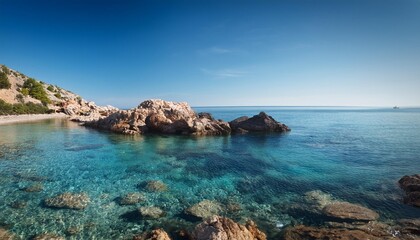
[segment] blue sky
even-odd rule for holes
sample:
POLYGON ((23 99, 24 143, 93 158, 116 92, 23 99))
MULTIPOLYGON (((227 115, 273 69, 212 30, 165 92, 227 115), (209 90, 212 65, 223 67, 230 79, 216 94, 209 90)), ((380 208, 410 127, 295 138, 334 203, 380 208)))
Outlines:
POLYGON ((252 1, 119 1, 56 0, 46 1, 0 0, 0 62, 42 81, 59 85, 100 104, 110 104, 120 107, 133 107, 143 100, 151 98, 159 98, 175 101, 186 101, 195 106, 240 105, 332 106, 420 106, 420 0, 338 0, 252 1))

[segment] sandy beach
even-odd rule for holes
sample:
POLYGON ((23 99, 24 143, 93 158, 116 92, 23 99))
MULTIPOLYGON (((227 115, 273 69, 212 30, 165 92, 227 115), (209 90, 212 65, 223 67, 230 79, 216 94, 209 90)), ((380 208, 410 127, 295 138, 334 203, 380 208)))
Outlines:
POLYGON ((12 115, 0 116, 0 125, 3 125, 16 123, 27 122, 43 120, 47 119, 60 118, 64 118, 68 117, 68 116, 62 113, 55 113, 51 114, 37 114, 17 115, 12 115))

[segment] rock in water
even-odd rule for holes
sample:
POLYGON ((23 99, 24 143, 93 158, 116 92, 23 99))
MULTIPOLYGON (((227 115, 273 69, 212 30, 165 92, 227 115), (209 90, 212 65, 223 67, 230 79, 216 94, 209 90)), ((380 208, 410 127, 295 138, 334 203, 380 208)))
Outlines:
POLYGON ((381 240, 385 238, 376 236, 364 231, 356 229, 334 228, 319 228, 301 225, 286 229, 284 236, 284 240, 297 240, 318 239, 333 240, 337 239, 342 240, 381 240))
POLYGON ((136 108, 129 110, 124 110, 118 111, 102 119, 85 123, 85 125, 102 129, 109 130, 120 133, 129 134, 161 133, 166 134, 201 135, 226 135, 230 133, 230 128, 228 123, 220 120, 213 119, 210 114, 205 114, 197 115, 187 103, 178 103, 159 100, 148 100, 143 102, 136 108))
POLYGON ((44 202, 46 206, 57 208, 65 208, 72 209, 81 210, 87 207, 90 202, 90 198, 89 197, 86 193, 73 193, 65 192, 65 193, 58 195, 54 197, 45 199, 44 202))
POLYGON ((161 192, 169 190, 166 184, 159 180, 152 180, 147 182, 146 183, 145 187, 148 191, 157 192, 161 192))
POLYGON ((200 240, 256 240, 266 240, 266 235, 258 229, 256 225, 252 221, 246 226, 239 224, 228 218, 217 216, 213 216, 200 224, 196 226, 196 227, 193 233, 193 239, 200 240))
POLYGON ((157 207, 141 207, 139 210, 139 212, 143 218, 152 219, 157 219, 163 216, 164 215, 164 211, 161 209, 157 207))
POLYGON ((369 221, 378 219, 379 217, 378 213, 362 206, 346 202, 334 202, 329 204, 328 204, 323 208, 322 212, 326 215, 330 217, 339 218, 339 219, 357 221, 369 221))
POLYGON ((147 233, 139 235, 133 237, 133 240, 171 240, 169 236, 164 230, 160 229, 155 229, 157 230, 154 230, 149 233, 147 233))
POLYGON ((406 195, 404 198, 404 203, 412 205, 416 207, 420 207, 420 174, 416 174, 416 175, 409 176, 405 176, 400 179, 399 182, 400 187, 405 191, 406 195))
POLYGON ((206 200, 204 200, 190 207, 185 210, 185 213, 192 216, 204 219, 212 216, 220 214, 222 210, 222 208, 220 204, 214 201, 206 200))
POLYGON ((140 202, 145 200, 145 196, 143 194, 137 193, 128 193, 120 198, 118 202, 119 202, 120 205, 134 205, 140 202))
POLYGON ((278 122, 264 112, 260 112, 259 114, 254 116, 250 118, 246 117, 247 116, 240 117, 228 123, 229 124, 233 132, 239 133, 248 132, 285 132, 290 131, 290 128, 284 124, 278 122))
POLYGON ((5 229, 0 227, 0 239, 3 240, 11 240, 15 239, 14 235, 10 233, 5 229))

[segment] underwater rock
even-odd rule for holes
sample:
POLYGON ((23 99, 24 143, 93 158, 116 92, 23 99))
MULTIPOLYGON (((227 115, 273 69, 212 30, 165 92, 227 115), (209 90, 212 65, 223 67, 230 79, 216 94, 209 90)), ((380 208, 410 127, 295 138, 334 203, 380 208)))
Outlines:
POLYGON ((399 183, 400 187, 405 191, 406 195, 404 198, 404 203, 415 206, 416 207, 420 207, 420 174, 415 174, 417 175, 413 175, 409 176, 407 175, 401 178, 398 183, 399 183))
POLYGON ((73 193, 65 192, 65 193, 58 195, 54 197, 45 199, 44 201, 45 205, 49 207, 60 208, 65 208, 72 209, 81 210, 87 207, 90 202, 90 200, 89 196, 85 193, 73 193))
POLYGON ((74 226, 72 227, 68 227, 70 228, 66 229, 66 234, 69 235, 76 235, 82 231, 82 227, 78 226, 74 226))
POLYGON ((315 209, 319 211, 321 211, 326 205, 330 204, 334 201, 331 195, 323 192, 319 190, 315 190, 307 192, 306 192, 304 197, 306 202, 307 203, 311 206, 310 207, 315 209))
POLYGON ((171 239, 167 233, 164 230, 160 229, 156 229, 152 231, 151 232, 139 235, 134 236, 133 239, 134 240, 171 240, 171 239))
POLYGON ((0 239, 3 240, 11 240, 15 239, 15 236, 9 232, 5 229, 0 227, 0 239))
POLYGON ((204 200, 190 207, 185 210, 185 213, 192 216, 204 219, 212 216, 220 214, 222 211, 222 207, 218 202, 214 201, 206 200, 204 200))
POLYGON ((121 197, 118 202, 119 202, 120 205, 134 205, 140 202, 145 200, 145 196, 143 194, 139 193, 127 193, 127 194, 121 197))
POLYGON ((13 202, 10 204, 10 207, 17 209, 22 209, 27 207, 27 203, 26 201, 22 201, 18 200, 13 202))
POLYGON ((228 123, 220 120, 216 120, 209 114, 196 114, 188 104, 184 102, 180 103, 158 100, 147 100, 143 102, 136 108, 129 110, 122 110, 115 112, 104 118, 96 121, 86 122, 85 126, 108 130, 120 133, 129 134, 161 133, 168 134, 197 135, 226 135, 230 133, 230 127, 228 123))
POLYGON ((229 240, 233 239, 238 240, 266 240, 266 235, 258 229, 256 225, 252 221, 252 224, 245 226, 235 222, 231 219, 218 216, 214 216, 197 225, 193 233, 192 232, 193 239, 200 240, 229 240))
POLYGON ((168 188, 166 184, 159 180, 152 180, 147 182, 146 183, 145 188, 149 191, 160 192, 167 191, 168 188))
POLYGON ((334 202, 329 204, 328 204, 322 209, 322 213, 323 213, 328 216, 345 220, 368 221, 370 221, 375 220, 379 218, 379 214, 374 211, 359 205, 346 202, 334 202))
POLYGON ((34 240, 65 240, 65 238, 60 236, 56 234, 48 233, 45 233, 38 235, 31 239, 34 240))
POLYGON ((140 207, 139 210, 140 215, 144 218, 149 219, 157 219, 163 216, 164 215, 164 211, 161 209, 157 207, 140 207))
POLYGON ((299 225, 293 227, 287 228, 284 233, 283 240, 303 240, 314 239, 337 240, 335 239, 344 240, 367 240, 365 239, 374 240, 381 240, 385 238, 378 237, 358 229, 334 228, 328 228, 324 227, 318 228, 309 226, 299 225))
POLYGON ((233 132, 243 133, 246 132, 285 132, 290 131, 290 128, 284 124, 278 122, 264 112, 260 112, 259 114, 254 116, 250 118, 245 116, 237 118, 229 123, 229 124, 233 132))
POLYGON ((43 185, 40 183, 35 183, 37 184, 33 184, 29 186, 23 188, 22 190, 26 192, 39 192, 43 191, 43 185))

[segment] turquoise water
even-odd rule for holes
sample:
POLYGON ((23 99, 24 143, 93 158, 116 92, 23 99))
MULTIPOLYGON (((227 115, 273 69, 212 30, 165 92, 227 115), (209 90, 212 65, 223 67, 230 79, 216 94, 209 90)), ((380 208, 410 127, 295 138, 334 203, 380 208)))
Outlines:
POLYGON ((43 232, 53 232, 71 239, 124 239, 155 227, 162 227, 170 233, 182 228, 190 230, 199 222, 183 214, 184 209, 204 199, 215 200, 225 205, 237 205, 241 208, 236 211, 226 211, 221 214, 242 222, 250 217, 274 240, 281 230, 275 224, 315 223, 319 220, 309 214, 294 211, 293 206, 300 204, 304 193, 313 190, 323 190, 338 199, 363 205, 379 212, 383 221, 420 217, 420 209, 401 204, 402 192, 396 183, 403 175, 420 173, 420 109, 320 108, 266 107, 242 107, 238 108, 196 108, 197 111, 211 112, 215 117, 230 120, 243 115, 253 115, 262 110, 291 127, 292 131, 286 134, 255 134, 220 137, 144 136, 126 136, 100 132, 82 127, 65 120, 49 120, 40 122, 0 126, 0 226, 5 226, 24 239, 43 232), (83 211, 49 208, 43 205, 43 199, 65 192, 86 192, 93 202, 83 211), (143 220, 135 211, 139 206, 157 206, 165 211, 165 216, 156 220, 143 220), (133 206, 120 206, 115 199, 131 192, 144 192, 146 201, 133 206), (168 192, 148 192, 140 186, 147 180, 160 180, 168 186, 168 192), (36 183, 41 183, 44 191, 31 193, 20 190, 36 183), (21 209, 11 208, 14 201, 26 202, 26 207, 21 209), (80 232, 72 237, 66 231, 73 227, 79 228, 80 232))

